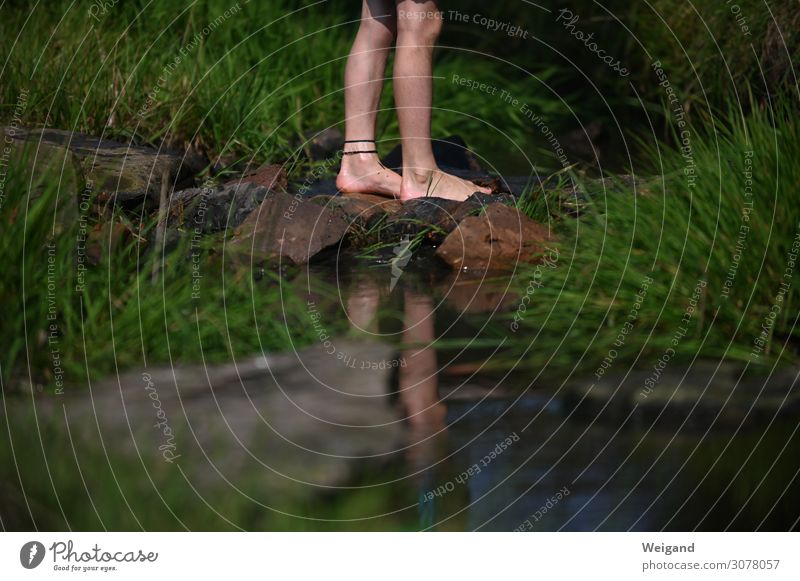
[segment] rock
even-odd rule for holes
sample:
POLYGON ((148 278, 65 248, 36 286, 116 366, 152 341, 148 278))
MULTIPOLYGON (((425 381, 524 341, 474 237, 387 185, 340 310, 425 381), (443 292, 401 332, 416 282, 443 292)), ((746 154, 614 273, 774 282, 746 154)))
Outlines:
POLYGON ((498 186, 496 191, 510 193, 519 199, 524 193, 534 189, 538 189, 542 187, 545 181, 541 176, 530 175, 528 176, 501 176, 498 180, 498 186))
POLYGON ((27 129, 17 128, 12 132, 4 128, 5 135, 17 143, 31 143, 48 155, 54 155, 56 151, 69 152, 75 157, 83 178, 93 191, 125 204, 139 203, 148 197, 158 201, 162 177, 167 172, 170 186, 188 183, 203 168, 194 166, 180 153, 164 149, 160 150, 93 137, 79 133, 54 129, 27 129))
POLYGON ((429 243, 438 244, 466 217, 481 213, 489 203, 501 203, 514 204, 515 198, 510 194, 490 195, 477 193, 464 202, 432 197, 415 199, 405 202, 381 196, 367 194, 321 195, 310 198, 314 203, 330 209, 345 220, 348 226, 347 238, 356 248, 405 237, 412 238, 423 235, 429 243))
POLYGON ((343 218, 351 228, 355 225, 367 228, 381 218, 385 216, 391 216, 403 211, 403 204, 398 200, 382 196, 367 194, 348 194, 335 196, 317 196, 311 199, 314 203, 327 208, 343 218))
MULTIPOLYGON (((432 140, 432 146, 435 159, 439 167, 448 172, 462 177, 473 176, 484 176, 488 175, 482 167, 475 156, 468 148, 464 140, 459 136, 452 135, 442 140, 432 140)), ((402 152, 401 145, 397 145, 391 152, 384 157, 382 161, 384 165, 397 171, 402 168, 402 152)))
POLYGON ((344 143, 344 136, 338 128, 334 127, 330 127, 318 132, 311 131, 304 134, 305 141, 300 145, 306 152, 310 159, 317 161, 325 160, 332 157, 342 150, 344 143))
MULTIPOLYGON (((31 202, 41 197, 45 187, 55 185, 57 189, 57 213, 54 224, 57 233, 79 220, 79 194, 85 187, 83 174, 78 158, 65 148, 45 142, 40 143, 24 140, 25 129, 14 127, 4 127, 3 132, 5 138, 11 140, 8 163, 11 171, 17 171, 24 166, 26 179, 30 175, 30 192, 19 193, 19 200, 28 193, 31 202)), ((4 193, 2 189, 4 183, 0 183, 0 194, 4 193)), ((4 196, 0 196, 1 204, 4 196)))
POLYGON ((228 184, 251 183, 268 189, 269 190, 286 192, 288 187, 288 178, 282 164, 272 164, 259 167, 255 172, 244 176, 237 180, 232 180, 226 183, 228 184))
POLYGON ((518 262, 533 262, 539 258, 550 238, 547 228, 522 214, 515 208, 492 202, 482 215, 464 218, 455 230, 451 232, 437 250, 436 254, 453 268, 462 268, 482 270, 502 270, 513 269, 518 262))
POLYGON ((512 194, 508 193, 485 194, 476 192, 461 204, 452 215, 455 220, 458 224, 465 218, 469 216, 480 215, 490 204, 501 204, 509 206, 516 206, 516 199, 512 194))
POLYGON ((223 186, 185 189, 173 194, 170 199, 170 222, 172 226, 191 229, 202 234, 207 234, 238 227, 261 203, 269 192, 267 188, 248 182, 233 181, 223 186))
POLYGON ((304 264, 323 249, 339 242, 347 231, 348 224, 331 210, 307 200, 279 192, 270 192, 258 208, 252 211, 237 230, 235 235, 228 245, 230 251, 240 254, 240 258, 246 258, 260 262, 278 260, 283 262, 287 259, 294 264, 304 264))
POLYGON ((424 232, 427 240, 433 243, 441 242, 447 234, 457 226, 457 222, 454 217, 454 213, 458 211, 462 203, 457 201, 431 197, 414 199, 403 203, 403 210, 393 215, 388 219, 382 235, 389 238, 415 237, 424 232))
POLYGON ((516 201, 511 194, 484 194, 477 192, 463 202, 433 197, 419 198, 402 203, 402 210, 390 215, 382 235, 386 237, 400 237, 405 236, 414 237, 424 232, 427 240, 434 244, 440 243, 464 218, 481 213, 489 204, 496 203, 513 205, 516 201))

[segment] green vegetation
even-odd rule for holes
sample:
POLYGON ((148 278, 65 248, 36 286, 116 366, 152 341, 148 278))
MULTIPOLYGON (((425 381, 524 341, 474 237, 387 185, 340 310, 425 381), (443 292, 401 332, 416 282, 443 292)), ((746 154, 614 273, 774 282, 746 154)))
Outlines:
MULTIPOLYGON (((800 55, 800 14, 795 3, 735 2, 692 3, 679 0, 572 2, 576 28, 630 69, 630 77, 616 74, 551 11, 523 4, 464 1, 452 8, 468 18, 448 21, 436 59, 434 137, 460 134, 487 168, 546 176, 547 188, 527 191, 518 207, 539 221, 549 221, 558 235, 557 258, 549 265, 521 266, 514 282, 519 309, 480 316, 467 358, 505 346, 483 369, 520 368, 561 374, 575 368, 587 377, 696 357, 726 357, 758 366, 797 360, 800 227, 800 125, 794 63, 800 55), (596 121, 602 129, 602 165, 585 163, 564 167, 546 133, 560 137, 596 121), (521 26, 529 37, 509 37, 473 22, 475 13, 521 26), (607 177, 615 171, 637 175, 637 182, 607 177), (458 79, 475 80, 487 90, 467 89, 458 79), (660 61, 664 78, 654 72, 653 61, 660 61)), ((57 413, 45 421, 22 413, 22 390, 57 392, 62 384, 80 385, 129 368, 174 363, 226 361, 258 352, 306 346, 317 340, 302 298, 284 274, 265 270, 259 278, 227 261, 221 236, 195 245, 184 235, 164 258, 153 244, 154 222, 145 212, 106 209, 51 173, 32 174, 28 161, 15 157, 8 169, 3 151, 0 203, 0 332, 0 374, 7 431, 15 446, 0 446, 2 529, 228 529, 415 528, 417 516, 390 511, 415 504, 414 492, 389 486, 369 487, 280 507, 293 513, 334 520, 387 512, 383 519, 334 523, 301 520, 254 506, 251 500, 222 487, 213 510, 198 500, 192 482, 157 457, 140 458, 70 437, 57 413), (38 431, 38 447, 18 436, 38 431)), ((98 2, 4 3, 0 9, 0 119, 191 151, 218 168, 243 160, 286 162, 292 179, 302 178, 313 164, 299 154, 305 135, 339 124, 343 118, 342 75, 359 14, 357 1, 333 0, 318 2, 208 0, 176 4, 130 0, 97 11, 98 2)), ((736 482, 721 499, 722 507, 750 503, 745 514, 752 519, 789 503, 748 499, 774 468, 763 454, 754 454, 758 469, 741 472, 741 452, 725 433, 688 464, 708 490, 697 503, 718 495, 717 482, 736 482)), ((418 249, 428 230, 391 255, 399 242, 382 235, 382 221, 360 234, 374 243, 361 258, 390 258, 380 271, 343 273, 345 277, 389 280, 391 267, 418 249)), ((390 82, 383 95, 378 140, 384 153, 398 142, 390 82)), ((236 486, 270 505, 261 474, 241 475, 236 486)), ((326 313, 341 307, 338 293, 312 278, 326 313)), ((783 490, 794 474, 787 452, 772 490, 783 490)), ((399 330, 402 324, 401 292, 383 315, 399 330)), ((358 476, 353 486, 388 480, 394 467, 358 476)), ((465 333, 438 341, 439 350, 463 351, 465 333)), ((408 273, 415 290, 426 292, 435 276, 408 273)), ((333 315, 326 332, 342 333, 348 321, 333 315)), ((772 430, 769 449, 777 449, 788 433, 772 430)), ((457 333, 477 320, 459 312, 457 333)))
MULTIPOLYGON (((630 19, 642 30, 648 30, 647 37, 641 39, 654 60, 659 60, 669 73, 671 82, 682 91, 685 111, 700 113, 704 121, 716 107, 735 97, 742 101, 747 109, 758 104, 768 105, 769 94, 797 94, 796 75, 791 69, 800 55, 800 39, 795 32, 800 24, 800 14, 791 2, 778 2, 768 6, 762 0, 743 0, 735 2, 690 3, 677 0, 657 0, 649 3, 631 3, 630 19)), ((641 69, 639 87, 649 99, 658 98, 658 87, 650 84, 649 91, 644 81, 649 63, 641 69)))
MULTIPOLYGON (((747 358, 772 303, 797 223, 794 204, 787 202, 799 183, 796 107, 790 64, 797 51, 797 12, 782 4, 769 13, 755 0, 740 1, 737 15, 725 4, 697 7, 675 0, 656 0, 648 4, 621 2, 574 4, 575 28, 591 34, 608 54, 619 55, 631 72, 629 79, 615 74, 551 12, 498 8, 490 17, 520 24, 530 39, 493 33, 470 19, 449 18, 437 57, 435 136, 460 133, 489 167, 519 157, 556 176, 549 183, 581 178, 587 167, 563 169, 532 119, 502 97, 504 91, 541 117, 555 133, 598 118, 609 127, 634 119, 619 136, 634 139, 626 166, 638 175, 662 176, 634 195, 625 183, 575 202, 551 193, 525 196, 520 207, 539 219, 555 217, 562 235, 561 261, 524 320, 565 364, 588 348, 586 363, 592 368, 614 340, 645 277, 655 280, 619 357, 635 357, 646 342, 648 354, 658 355, 667 347, 698 280, 708 282, 679 351, 747 358), (691 140, 694 186, 688 187, 673 106, 650 65, 658 59, 692 128, 691 140), (753 205, 746 240, 739 241, 746 151, 752 151, 753 205), (468 90, 456 78, 478 79, 493 91, 468 90), (582 216, 577 221, 562 215, 578 208, 582 216), (733 261, 737 242, 744 245, 740 260, 733 261), (730 290, 724 286, 734 268, 730 290)), ((359 12, 355 3, 333 0, 320 6, 275 0, 266 5, 210 0, 176 8, 155 3, 125 2, 90 14, 91 4, 38 3, 30 19, 27 10, 5 9, 2 20, 2 117, 11 118, 24 91, 21 124, 39 124, 193 150, 225 165, 236 159, 288 160, 296 177, 308 166, 296 152, 302 135, 338 123, 342 117, 341 75, 359 12)), ((102 374, 143 361, 199 360, 201 344, 213 359, 310 340, 305 325, 289 325, 270 315, 281 303, 278 279, 270 272, 257 284, 241 273, 228 275, 213 240, 202 249, 204 269, 202 300, 192 299, 191 268, 186 246, 168 257, 162 278, 151 283, 153 255, 142 252, 152 227, 119 213, 107 227, 88 221, 99 264, 88 269, 83 292, 75 292, 77 221, 54 217, 51 205, 57 192, 43 181, 39 200, 27 200, 27 174, 9 172, 2 212, 0 238, 9 272, 0 283, 0 297, 11 306, 2 313, 3 379, 27 365, 42 384, 54 380, 48 314, 56 309, 54 339, 65 374, 78 379, 87 367, 102 374), (48 304, 48 281, 58 280, 54 307, 48 304)), ((764 357, 775 354, 792 333, 796 290, 791 288, 765 340, 764 357)), ((384 149, 398 136, 388 83, 379 124, 384 149)), ((457 9, 463 16, 489 12, 482 2, 464 2, 457 9)), ((525 355, 535 365, 549 349, 525 355)), ((284 292, 283 309, 296 300, 284 292)))
MULTIPOLYGON (((544 270, 541 287, 527 286, 538 271, 529 268, 518 278, 520 294, 532 289, 530 302, 516 337, 526 365, 583 366, 596 370, 613 349, 612 359, 652 361, 661 357, 719 356, 760 364, 776 358, 797 358, 798 271, 796 261, 800 244, 800 208, 790 200, 800 184, 800 123, 792 104, 782 98, 769 109, 756 109, 744 118, 732 105, 726 122, 690 130, 687 150, 680 151, 667 146, 650 148, 651 175, 660 175, 634 190, 623 184, 612 184, 606 189, 593 191, 592 202, 583 205, 582 218, 557 221, 560 236, 558 268, 544 270)), ((540 218, 543 205, 530 202, 524 208, 540 218)))
MULTIPOLYGON (((357 4, 332 0, 323 11, 312 3, 305 6, 283 0, 248 5, 230 0, 210 0, 186 5, 182 10, 155 3, 121 2, 96 19, 87 16, 87 6, 78 5, 69 10, 58 2, 37 6, 32 19, 24 9, 5 14, 0 28, 4 38, 19 38, 0 47, 0 59, 6 63, 0 86, 0 101, 10 110, 22 90, 30 91, 24 122, 37 125, 48 119, 50 126, 141 142, 187 148, 227 163, 242 158, 259 160, 294 159, 302 134, 338 124, 343 116, 342 78, 344 66, 359 15, 357 4), (32 46, 41 58, 31 59, 32 46)), ((561 103, 539 90, 540 82, 532 76, 519 76, 519 69, 488 57, 443 47, 439 57, 434 134, 443 137, 458 130, 485 155, 498 140, 520 142, 531 133, 528 121, 499 104, 498 97, 467 91, 452 82, 453 75, 468 76, 498 87, 513 86, 513 93, 541 112, 556 114, 563 110, 561 103)), ((387 83, 382 106, 388 110, 381 118, 379 140, 390 140, 380 147, 390 148, 398 137, 391 83, 387 83)), ((556 69, 536 71, 540 78, 549 81, 556 69)))

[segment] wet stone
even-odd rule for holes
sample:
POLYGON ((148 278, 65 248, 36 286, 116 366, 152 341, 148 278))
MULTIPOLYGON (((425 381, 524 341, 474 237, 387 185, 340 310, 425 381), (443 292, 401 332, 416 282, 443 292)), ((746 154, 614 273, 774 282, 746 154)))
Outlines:
POLYGON ((504 270, 513 269, 519 262, 532 262, 538 260, 544 252, 550 237, 549 230, 544 226, 527 217, 515 208, 496 203, 489 205, 481 216, 470 216, 462 220, 456 229, 451 232, 437 250, 437 255, 450 266, 457 269, 494 270, 504 270))

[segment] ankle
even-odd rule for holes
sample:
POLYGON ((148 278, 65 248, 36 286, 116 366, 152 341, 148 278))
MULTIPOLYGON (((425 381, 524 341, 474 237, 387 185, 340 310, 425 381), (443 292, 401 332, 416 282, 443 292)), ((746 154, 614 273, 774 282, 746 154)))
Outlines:
POLYGON ((369 153, 357 153, 359 154, 348 155, 344 156, 341 163, 341 171, 345 173, 360 173, 367 169, 374 168, 375 166, 379 166, 379 159, 377 154, 369 153))
POLYGON ((427 167, 414 166, 409 168, 404 168, 403 173, 403 177, 412 183, 417 184, 425 184, 430 180, 434 173, 438 171, 438 169, 435 165, 429 168, 427 167))

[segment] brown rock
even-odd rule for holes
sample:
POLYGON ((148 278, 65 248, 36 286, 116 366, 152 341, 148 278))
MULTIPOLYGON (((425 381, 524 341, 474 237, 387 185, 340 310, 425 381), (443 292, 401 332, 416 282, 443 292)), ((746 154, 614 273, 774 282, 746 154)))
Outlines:
POLYGON ((295 264, 303 264, 323 249, 340 241, 347 230, 347 223, 328 209, 304 199, 280 192, 270 192, 261 204, 248 216, 237 230, 229 245, 230 250, 257 261, 268 260, 288 260, 295 264))
POLYGON ((522 214, 515 208, 496 203, 489 205, 483 215, 464 218, 456 229, 451 232, 437 250, 436 254, 453 268, 462 268, 484 270, 502 270, 513 269, 518 262, 534 262, 541 256, 550 237, 548 229, 522 214))
POLYGON ((288 179, 283 165, 277 164, 272 164, 260 167, 254 172, 239 179, 228 182, 229 184, 236 183, 250 183, 264 187, 270 190, 283 192, 287 191, 288 185, 288 179))
POLYGON ((402 210, 391 215, 387 221, 385 235, 396 238, 407 236, 414 238, 424 231, 426 240, 435 244, 440 244, 445 238, 464 218, 482 213, 488 205, 493 203, 514 204, 516 199, 507 194, 484 194, 476 192, 466 200, 461 202, 453 200, 431 197, 412 199, 402 204, 402 210))

